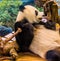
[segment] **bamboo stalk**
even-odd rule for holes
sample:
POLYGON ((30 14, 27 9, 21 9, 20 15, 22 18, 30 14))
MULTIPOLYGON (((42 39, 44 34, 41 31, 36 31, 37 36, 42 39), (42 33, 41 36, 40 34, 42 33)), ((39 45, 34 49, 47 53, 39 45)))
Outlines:
POLYGON ((2 42, 5 44, 9 41, 19 33, 23 31, 19 28, 18 29, 18 30, 11 35, 13 36, 11 36, 4 41, 6 42, 2 42))

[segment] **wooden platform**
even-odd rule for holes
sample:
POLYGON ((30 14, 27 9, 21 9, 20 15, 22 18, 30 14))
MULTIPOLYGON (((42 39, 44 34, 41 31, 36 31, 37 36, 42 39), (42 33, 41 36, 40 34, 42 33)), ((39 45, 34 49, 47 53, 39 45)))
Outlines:
MULTIPOLYGON (((34 54, 28 53, 27 54, 25 53, 21 54, 23 53, 20 53, 18 59, 17 57, 16 61, 46 61, 46 60, 41 58, 38 56, 34 54)), ((5 61, 11 61, 9 60, 2 60, 5 61)))

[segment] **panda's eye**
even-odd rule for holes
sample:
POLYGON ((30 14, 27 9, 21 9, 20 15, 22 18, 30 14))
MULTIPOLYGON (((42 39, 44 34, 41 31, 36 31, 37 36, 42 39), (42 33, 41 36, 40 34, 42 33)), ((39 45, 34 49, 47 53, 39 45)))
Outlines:
POLYGON ((35 10, 36 17, 38 15, 38 11, 35 10))

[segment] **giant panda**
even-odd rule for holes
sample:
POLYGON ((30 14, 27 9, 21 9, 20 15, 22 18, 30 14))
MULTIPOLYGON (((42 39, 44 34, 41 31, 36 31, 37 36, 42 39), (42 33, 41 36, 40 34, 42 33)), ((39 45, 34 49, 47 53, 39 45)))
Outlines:
POLYGON ((20 33, 16 36, 16 40, 20 48, 20 52, 21 51, 25 52, 29 50, 43 58, 48 60, 49 61, 60 61, 60 37, 59 32, 55 30, 56 31, 49 29, 46 28, 42 25, 38 24, 38 27, 36 27, 36 30, 34 30, 35 24, 36 26, 38 22, 39 23, 41 18, 44 14, 41 12, 40 12, 34 7, 30 5, 25 5, 27 6, 20 6, 20 11, 18 13, 17 18, 15 24, 15 31, 16 31, 18 27, 22 29, 22 32, 20 33), (27 30, 28 27, 29 30, 27 30), (27 29, 26 27, 27 25, 27 29))
POLYGON ((21 5, 20 7, 19 5, 19 10, 15 24, 15 31, 17 31, 18 27, 22 29, 22 32, 17 35, 16 38, 17 42, 20 47, 19 51, 20 49, 20 52, 25 52, 29 51, 29 47, 34 37, 34 31, 35 27, 34 29, 35 24, 37 24, 42 16, 43 14, 43 12, 39 12, 36 8, 30 5, 26 5, 26 6, 21 5))

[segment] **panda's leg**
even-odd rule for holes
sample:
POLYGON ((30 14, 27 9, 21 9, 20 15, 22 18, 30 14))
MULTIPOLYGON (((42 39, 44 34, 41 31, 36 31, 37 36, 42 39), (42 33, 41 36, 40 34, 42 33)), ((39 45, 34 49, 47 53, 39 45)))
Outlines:
POLYGON ((59 52, 58 52, 54 50, 51 50, 47 52, 46 55, 46 59, 49 61, 60 61, 60 56, 59 52))

